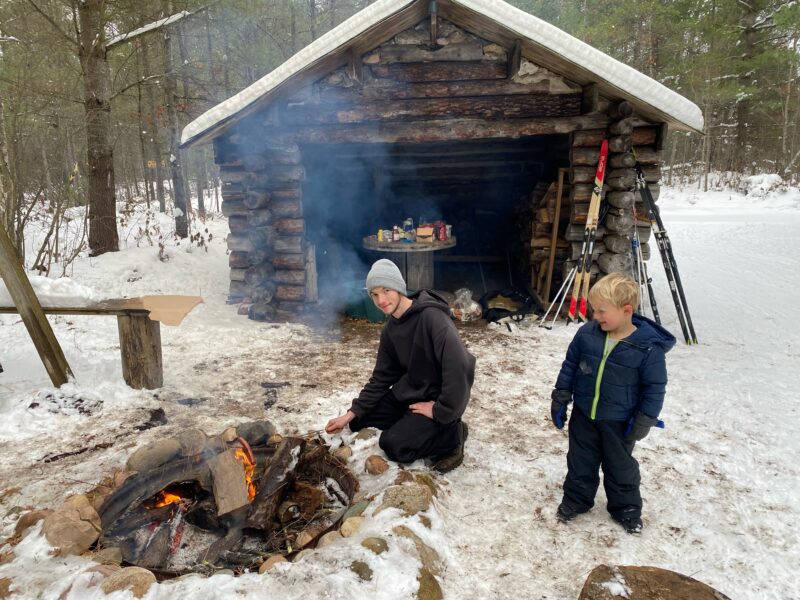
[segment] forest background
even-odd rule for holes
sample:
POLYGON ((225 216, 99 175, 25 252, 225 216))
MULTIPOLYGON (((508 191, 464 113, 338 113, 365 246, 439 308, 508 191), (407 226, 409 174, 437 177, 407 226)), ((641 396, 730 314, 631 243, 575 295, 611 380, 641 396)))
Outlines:
MULTIPOLYGON (((306 45, 369 4, 370 0, 1 0, 0 5, 0 219, 21 256, 29 256, 27 267, 44 274, 65 274, 72 258, 88 248, 93 256, 119 249, 118 224, 141 198, 158 210, 175 215, 175 235, 203 244, 203 231, 191 222, 220 207, 211 145, 199 146, 184 152, 177 149, 181 128, 204 111, 258 80, 306 45), (40 248, 26 251, 24 229, 32 220, 42 220, 49 232, 40 248), (196 215, 186 202, 196 197, 196 215)), ((705 134, 672 131, 668 137, 663 170, 666 184, 726 185, 735 187, 746 175, 775 172, 787 183, 798 184, 800 172, 800 3, 790 0, 508 0, 512 4, 551 23, 686 96, 701 107, 706 123, 705 134)), ((140 236, 158 244, 164 234, 148 221, 140 229, 140 236)))

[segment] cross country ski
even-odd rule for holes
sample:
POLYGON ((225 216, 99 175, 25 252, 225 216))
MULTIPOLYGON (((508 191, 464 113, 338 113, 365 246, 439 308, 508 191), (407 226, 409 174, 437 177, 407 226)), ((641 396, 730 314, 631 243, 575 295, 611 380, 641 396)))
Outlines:
POLYGON ((581 254, 575 267, 575 272, 567 322, 587 321, 587 298, 591 273, 592 257, 598 224, 608 152, 608 140, 603 140, 601 147, 596 173, 594 189, 590 201, 584 233, 581 254))

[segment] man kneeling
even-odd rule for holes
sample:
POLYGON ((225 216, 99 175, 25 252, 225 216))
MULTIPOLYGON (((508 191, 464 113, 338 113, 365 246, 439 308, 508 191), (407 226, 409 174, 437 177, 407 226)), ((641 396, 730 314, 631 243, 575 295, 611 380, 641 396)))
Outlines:
POLYGON ((379 440, 380 447, 391 460, 407 464, 421 458, 433 457, 433 468, 441 472, 451 471, 462 463, 468 427, 461 419, 469 401, 476 360, 466 349, 450 317, 448 304, 433 292, 424 289, 408 296, 405 282, 397 266, 387 259, 380 259, 373 265, 366 279, 366 286, 375 305, 389 317, 381 333, 376 363, 372 375, 346 414, 330 420, 325 428, 328 433, 339 433, 347 424, 353 432, 369 426, 383 430, 379 440))

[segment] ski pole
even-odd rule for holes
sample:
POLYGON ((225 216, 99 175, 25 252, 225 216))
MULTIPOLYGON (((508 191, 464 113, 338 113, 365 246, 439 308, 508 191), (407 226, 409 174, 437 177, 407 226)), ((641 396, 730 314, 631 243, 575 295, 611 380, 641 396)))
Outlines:
MULTIPOLYGON (((562 298, 561 302, 556 310, 551 323, 550 327, 546 327, 547 329, 551 329, 555 323, 567 297, 567 294, 565 293, 562 298)), ((578 269, 574 268, 573 269, 570 274, 569 280, 570 284, 575 278, 577 270, 578 269)), ((569 290, 569 284, 566 289, 569 290)))
POLYGON ((574 275, 575 267, 573 268, 565 279, 547 310, 543 316, 540 322, 539 326, 542 327, 548 316, 550 312, 557 302, 559 297, 568 285, 574 275))

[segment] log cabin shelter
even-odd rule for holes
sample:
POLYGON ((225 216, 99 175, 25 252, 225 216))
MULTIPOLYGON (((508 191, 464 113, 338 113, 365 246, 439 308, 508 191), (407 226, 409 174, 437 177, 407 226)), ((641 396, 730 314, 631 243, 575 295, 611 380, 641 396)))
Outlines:
MULTIPOLYGON (((595 270, 624 270, 636 221, 632 148, 636 151, 655 197, 658 193, 660 155, 667 129, 703 131, 703 115, 693 102, 551 25, 500 0, 378 0, 315 41, 248 88, 202 114, 183 130, 182 147, 213 141, 222 182, 223 212, 229 219, 230 302, 247 302, 251 319, 279 319, 319 306, 341 307, 353 290, 361 287, 371 262, 385 256, 406 261, 407 275, 445 292, 468 286, 476 298, 489 290, 512 286, 533 288, 545 301, 577 258, 602 139, 610 139, 604 221, 595 250, 595 270), (422 275, 410 272, 411 252, 383 254, 364 239, 409 218, 418 222, 441 220, 451 225, 455 246, 424 253, 425 259, 413 261, 415 269, 433 269, 422 275)), ((646 238, 650 227, 639 227, 646 238)))

